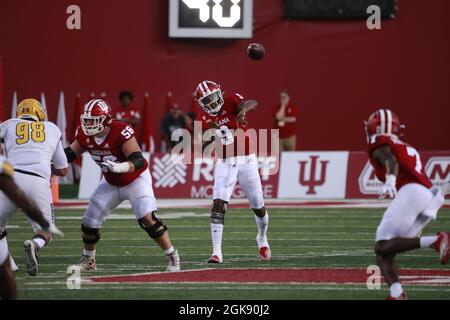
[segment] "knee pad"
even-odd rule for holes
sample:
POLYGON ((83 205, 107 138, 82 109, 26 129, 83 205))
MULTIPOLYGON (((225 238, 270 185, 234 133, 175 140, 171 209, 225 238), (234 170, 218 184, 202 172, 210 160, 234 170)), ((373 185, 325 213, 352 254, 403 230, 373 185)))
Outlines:
POLYGON ((266 207, 263 207, 258 209, 252 208, 252 210, 256 216, 261 218, 265 216, 267 214, 268 214, 266 209, 264 208, 266 207), (261 215, 263 216, 260 216, 261 215))
POLYGON ((217 213, 212 211, 211 214, 210 219, 211 217, 211 223, 214 224, 224 224, 224 221, 225 213, 221 212, 222 213, 217 213))
POLYGON ((227 209, 228 203, 228 202, 218 199, 214 199, 213 202, 211 210, 213 212, 218 212, 225 213, 227 209), (216 206, 217 204, 217 208, 216 206))
POLYGON ((156 222, 151 226, 146 226, 144 223, 144 218, 139 219, 138 222, 141 228, 145 230, 152 239, 156 239, 159 238, 164 235, 164 234, 167 230, 168 229, 166 225, 164 225, 163 221, 156 216, 155 212, 152 212, 152 219, 156 222))
POLYGON ((82 224, 81 226, 82 234, 83 232, 82 236, 83 242, 86 244, 94 244, 98 243, 101 237, 100 231, 99 229, 89 228, 82 224), (90 238, 85 238, 85 234, 93 237, 92 239, 90 238))
POLYGON ((211 217, 211 223, 216 224, 224 224, 224 221, 225 213, 227 209, 227 205, 228 203, 224 201, 215 199, 213 203, 211 214, 210 219, 211 217), (221 205, 220 208, 216 208, 216 201, 221 201, 221 205))

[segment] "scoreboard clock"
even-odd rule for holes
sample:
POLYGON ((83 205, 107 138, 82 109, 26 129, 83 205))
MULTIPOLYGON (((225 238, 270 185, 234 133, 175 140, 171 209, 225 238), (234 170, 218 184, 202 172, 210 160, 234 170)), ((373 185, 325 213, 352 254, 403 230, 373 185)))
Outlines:
POLYGON ((169 37, 180 38, 251 38, 253 31, 253 0, 170 0, 169 15, 169 37))

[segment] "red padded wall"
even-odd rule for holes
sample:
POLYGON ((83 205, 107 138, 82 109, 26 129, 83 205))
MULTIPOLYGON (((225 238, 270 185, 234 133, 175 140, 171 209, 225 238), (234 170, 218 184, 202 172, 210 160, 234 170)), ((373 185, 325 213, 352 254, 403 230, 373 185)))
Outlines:
POLYGON ((82 10, 82 31, 68 31, 65 26, 67 6, 75 2, 67 0, 0 0, 0 55, 3 61, 5 85, 5 108, 9 111, 13 90, 17 90, 21 99, 45 91, 51 119, 55 120, 58 91, 65 90, 68 107, 74 108, 75 92, 81 92, 85 97, 91 92, 106 92, 115 103, 117 91, 127 87, 135 92, 138 105, 142 104, 144 91, 150 92, 154 115, 151 125, 158 129, 164 111, 165 93, 170 89, 185 110, 189 108, 191 94, 198 80, 209 79, 220 82, 226 91, 240 91, 243 95, 259 100, 261 111, 250 118, 257 127, 272 127, 270 111, 277 98, 277 90, 287 87, 301 110, 298 133, 299 147, 304 150, 334 149, 361 150, 364 146, 363 120, 378 106, 390 106, 408 126, 407 139, 421 149, 449 149, 450 89, 450 19, 446 16, 450 10, 450 0, 436 0, 429 2, 418 0, 399 1, 399 14, 395 20, 382 22, 382 31, 368 31, 364 21, 288 21, 282 19, 282 0, 255 0, 255 31, 253 41, 261 41, 267 47, 267 58, 259 63, 250 62, 244 53, 249 40, 174 40, 168 38, 168 0, 76 0, 82 10))

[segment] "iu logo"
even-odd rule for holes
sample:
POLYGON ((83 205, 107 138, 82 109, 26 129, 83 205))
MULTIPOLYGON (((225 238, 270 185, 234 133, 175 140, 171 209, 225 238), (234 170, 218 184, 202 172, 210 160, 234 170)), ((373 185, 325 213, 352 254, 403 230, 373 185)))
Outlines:
POLYGON ((318 162, 319 156, 310 156, 310 161, 304 161, 299 161, 300 165, 300 169, 299 182, 302 186, 307 186, 308 190, 306 194, 313 195, 317 194, 314 188, 321 186, 325 183, 326 179, 327 167, 330 161, 324 160, 320 161, 319 177, 317 177, 318 162), (306 165, 310 162, 310 166, 309 177, 306 177, 306 165))

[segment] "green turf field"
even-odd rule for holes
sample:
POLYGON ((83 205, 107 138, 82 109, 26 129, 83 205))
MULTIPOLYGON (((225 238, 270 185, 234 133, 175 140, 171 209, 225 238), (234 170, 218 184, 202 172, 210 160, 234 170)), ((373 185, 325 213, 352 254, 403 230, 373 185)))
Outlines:
MULTIPOLYGON (((81 252, 80 224, 81 210, 60 210, 56 212, 58 226, 65 232, 65 237, 54 241, 40 253, 40 275, 30 278, 25 271, 22 242, 31 236, 31 230, 23 214, 19 213, 10 222, 8 240, 10 250, 20 268, 16 275, 20 299, 382 299, 387 296, 386 285, 380 290, 368 290, 365 284, 294 284, 186 283, 182 284, 148 283, 82 284, 81 290, 69 290, 66 285, 67 267, 77 262, 81 252)), ((252 213, 248 210, 230 209, 226 216, 223 250, 225 263, 217 268, 307 268, 311 267, 328 268, 366 268, 374 263, 373 244, 374 233, 382 213, 382 209, 270 209, 269 239, 272 251, 272 261, 264 263, 259 261, 255 239, 256 227, 252 213)), ((97 249, 97 262, 98 270, 94 275, 115 275, 163 271, 166 266, 165 258, 161 251, 137 225, 130 210, 116 211, 113 217, 104 224, 101 241, 97 249)), ((181 256, 183 269, 210 268, 205 262, 211 251, 208 209, 163 209, 158 213, 167 223, 171 237, 181 256)), ((399 267, 449 269, 439 264, 436 253, 431 250, 418 250, 399 256, 399 267)), ((405 285, 410 299, 450 299, 450 285, 405 285)), ((434 234, 437 230, 450 230, 450 209, 440 211, 439 219, 428 226, 424 233, 434 234)))

